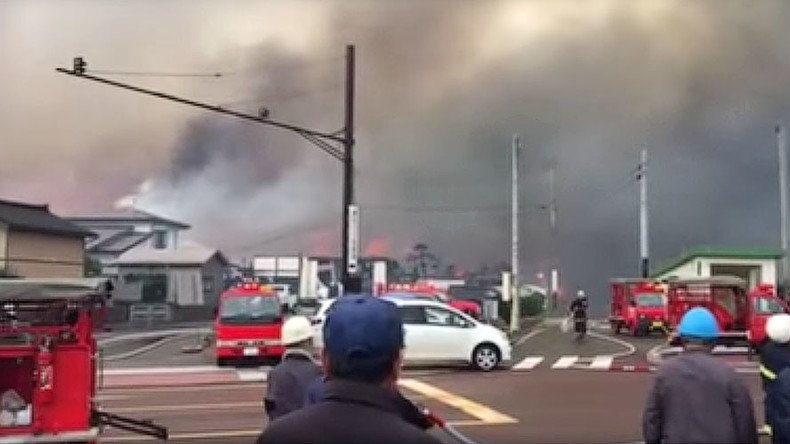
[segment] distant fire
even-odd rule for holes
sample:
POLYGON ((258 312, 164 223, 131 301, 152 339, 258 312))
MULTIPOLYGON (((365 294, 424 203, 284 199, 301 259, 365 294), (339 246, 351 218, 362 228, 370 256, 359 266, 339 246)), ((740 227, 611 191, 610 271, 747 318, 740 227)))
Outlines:
POLYGON ((380 238, 378 239, 374 239, 368 242, 365 246, 362 253, 366 256, 387 256, 391 251, 391 243, 388 239, 380 238))

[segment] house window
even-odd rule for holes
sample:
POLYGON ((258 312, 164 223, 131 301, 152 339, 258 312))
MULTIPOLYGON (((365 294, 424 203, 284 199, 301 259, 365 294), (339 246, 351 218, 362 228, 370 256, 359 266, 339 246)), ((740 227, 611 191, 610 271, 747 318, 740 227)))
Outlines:
POLYGON ((204 294, 208 294, 213 292, 214 290, 214 279, 211 277, 203 277, 202 281, 204 294))
POLYGON ((164 231, 155 231, 153 240, 154 244, 154 248, 159 249, 165 249, 167 246, 167 233, 164 231))

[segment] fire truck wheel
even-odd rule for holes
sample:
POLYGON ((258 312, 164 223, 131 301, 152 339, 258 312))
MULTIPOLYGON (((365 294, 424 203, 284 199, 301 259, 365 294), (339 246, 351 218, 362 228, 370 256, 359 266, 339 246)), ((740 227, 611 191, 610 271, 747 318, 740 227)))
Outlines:
POLYGON ((487 372, 496 369, 500 362, 501 356, 499 349, 495 345, 486 343, 477 346, 473 351, 472 362, 475 368, 487 372))
POLYGON ((226 358, 218 358, 217 357, 216 362, 217 367, 226 367, 230 365, 230 363, 228 359, 226 358))

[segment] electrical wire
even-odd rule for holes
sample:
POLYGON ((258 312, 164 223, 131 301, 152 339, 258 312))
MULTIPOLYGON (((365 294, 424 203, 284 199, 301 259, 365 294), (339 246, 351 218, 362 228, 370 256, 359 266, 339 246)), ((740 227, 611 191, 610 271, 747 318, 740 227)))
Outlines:
POLYGON ((189 77, 212 78, 216 78, 235 75, 235 72, 195 73, 159 72, 139 71, 104 70, 96 70, 90 69, 85 71, 92 74, 112 75, 129 76, 160 77, 189 77))

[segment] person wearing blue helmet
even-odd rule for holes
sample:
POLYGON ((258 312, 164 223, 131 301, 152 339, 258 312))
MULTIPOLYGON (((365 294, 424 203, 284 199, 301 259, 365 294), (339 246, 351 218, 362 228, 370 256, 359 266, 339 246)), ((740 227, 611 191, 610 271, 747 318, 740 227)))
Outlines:
POLYGON ((732 367, 712 356, 712 350, 719 333, 716 319, 710 311, 702 307, 695 307, 685 313, 677 328, 683 347, 683 353, 663 363, 657 373, 643 413, 643 437, 646 444, 693 444, 698 443, 741 444, 754 444, 758 442, 757 429, 751 397, 747 388, 732 367))

